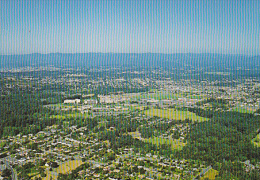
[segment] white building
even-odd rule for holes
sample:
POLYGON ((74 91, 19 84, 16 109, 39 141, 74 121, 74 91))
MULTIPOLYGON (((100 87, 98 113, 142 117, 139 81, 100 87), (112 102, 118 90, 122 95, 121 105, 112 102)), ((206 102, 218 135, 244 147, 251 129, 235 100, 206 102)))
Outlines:
POLYGON ((75 99, 73 100, 64 100, 64 104, 76 104, 80 103, 81 100, 79 99, 75 99))
POLYGON ((94 99, 88 99, 90 100, 86 100, 85 99, 84 104, 93 105, 98 103, 98 101, 94 99))

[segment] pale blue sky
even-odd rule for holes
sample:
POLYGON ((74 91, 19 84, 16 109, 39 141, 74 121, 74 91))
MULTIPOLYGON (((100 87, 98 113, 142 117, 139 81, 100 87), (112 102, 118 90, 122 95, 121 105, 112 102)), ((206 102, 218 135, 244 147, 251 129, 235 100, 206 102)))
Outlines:
POLYGON ((138 53, 150 52, 155 53, 226 53, 256 55, 260 55, 260 1, 246 0, 242 1, 234 0, 230 0, 216 1, 212 0, 204 1, 187 0, 165 1, 154 1, 150 0, 144 1, 111 1, 100 1, 96 0, 90 1, 61 1, 42 1, 44 0, 20 1, 2 0, 0 3, 0 54, 55 53, 55 52, 66 53, 111 52, 138 53))

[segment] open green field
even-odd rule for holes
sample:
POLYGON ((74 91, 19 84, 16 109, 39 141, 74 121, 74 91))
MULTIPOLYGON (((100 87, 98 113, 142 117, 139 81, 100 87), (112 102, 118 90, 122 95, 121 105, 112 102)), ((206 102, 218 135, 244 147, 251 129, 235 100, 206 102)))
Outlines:
POLYGON ((44 173, 46 173, 46 177, 43 178, 43 180, 50 180, 51 178, 56 179, 57 179, 58 176, 55 175, 58 175, 60 173, 65 174, 69 172, 70 172, 78 167, 84 163, 80 160, 71 160, 66 162, 65 162, 57 168, 54 168, 53 171, 49 171, 49 170, 44 173))
POLYGON ((58 115, 53 115, 49 117, 51 118, 55 118, 60 120, 64 120, 70 118, 86 117, 90 116, 86 113, 84 114, 81 113, 75 112, 74 112, 75 113, 65 114, 67 113, 62 114, 62 113, 58 115))
POLYGON ((205 173, 205 175, 200 179, 205 180, 203 179, 215 180, 215 176, 217 176, 219 174, 217 170, 211 169, 209 171, 205 173))
POLYGON ((197 121, 202 122, 200 121, 205 121, 210 120, 207 118, 198 116, 194 113, 187 111, 183 111, 171 109, 159 109, 151 108, 153 109, 145 110, 144 113, 148 116, 158 116, 158 117, 171 119, 180 120, 191 119, 193 121, 197 121))
POLYGON ((252 107, 247 106, 249 107, 245 106, 241 107, 242 106, 238 106, 236 107, 235 107, 231 110, 236 111, 242 113, 254 113, 256 110, 256 108, 252 107))
POLYGON ((167 144, 171 146, 172 150, 180 150, 187 144, 182 142, 181 142, 177 140, 173 140, 172 138, 154 137, 152 138, 146 139, 143 141, 148 142, 156 145, 163 144, 167 144))
POLYGON ((174 140, 171 138, 155 137, 147 139, 146 138, 142 138, 140 132, 136 131, 137 132, 130 132, 129 135, 130 135, 134 138, 141 140, 145 142, 151 143, 156 145, 163 144, 167 144, 171 146, 172 150, 180 150, 187 144, 182 142, 181 142, 177 140, 174 140))

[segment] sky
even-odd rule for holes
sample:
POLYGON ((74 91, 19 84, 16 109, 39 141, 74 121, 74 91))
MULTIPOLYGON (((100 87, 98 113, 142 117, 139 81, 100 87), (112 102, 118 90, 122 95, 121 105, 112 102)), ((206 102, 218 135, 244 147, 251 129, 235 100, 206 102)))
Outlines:
POLYGON ((99 52, 106 53, 110 52, 115 53, 210 53, 260 55, 260 1, 256 0, 208 0, 204 1, 188 0, 155 1, 149 0, 145 1, 141 0, 136 1, 132 0, 119 0, 115 1, 95 0, 90 1, 70 0, 66 1, 60 0, 45 1, 41 0, 22 1, 16 0, 0 0, 0 55, 19 54, 42 53, 80 53, 99 52))

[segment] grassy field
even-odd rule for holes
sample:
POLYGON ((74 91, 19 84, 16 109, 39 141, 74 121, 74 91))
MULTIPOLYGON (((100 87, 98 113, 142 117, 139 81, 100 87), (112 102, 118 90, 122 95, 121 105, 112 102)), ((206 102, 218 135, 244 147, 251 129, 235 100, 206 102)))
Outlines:
POLYGON ((187 111, 183 111, 171 109, 159 109, 151 108, 153 109, 145 110, 144 113, 148 116, 157 116, 163 118, 173 119, 180 120, 191 119, 193 121, 197 121, 202 122, 200 121, 205 121, 210 120, 207 118, 198 116, 194 113, 187 111))
POLYGON ((146 139, 143 141, 148 142, 156 145, 163 144, 167 144, 171 146, 172 150, 180 150, 187 144, 182 142, 181 142, 177 140, 173 140, 172 138, 154 137, 152 138, 146 139))
POLYGON ((180 142, 177 140, 173 140, 172 138, 168 138, 156 137, 150 138, 148 139, 142 138, 140 132, 136 131, 137 132, 130 132, 129 134, 134 138, 150 143, 157 145, 162 144, 167 144, 171 146, 173 150, 181 150, 186 144, 187 143, 180 142))
POLYGON ((233 110, 234 111, 236 111, 242 113, 254 113, 256 110, 257 109, 253 107, 249 107, 243 106, 245 107, 236 106, 238 107, 234 107, 233 110))
POLYGON ((87 113, 83 114, 75 112, 73 113, 68 114, 64 113, 62 115, 62 113, 58 115, 53 115, 49 117, 51 118, 55 118, 61 120, 63 120, 69 118, 85 117, 88 117, 88 114, 87 113))
POLYGON ((210 169, 209 171, 205 173, 205 175, 200 179, 205 180, 203 179, 215 180, 215 176, 218 175, 218 171, 213 169, 210 169))
POLYGON ((65 174, 69 172, 70 172, 78 167, 84 163, 80 160, 73 160, 65 162, 57 168, 53 169, 52 173, 51 171, 46 171, 45 174, 46 172, 46 177, 43 178, 43 180, 48 180, 52 179, 50 178, 57 179, 59 173, 65 174))

